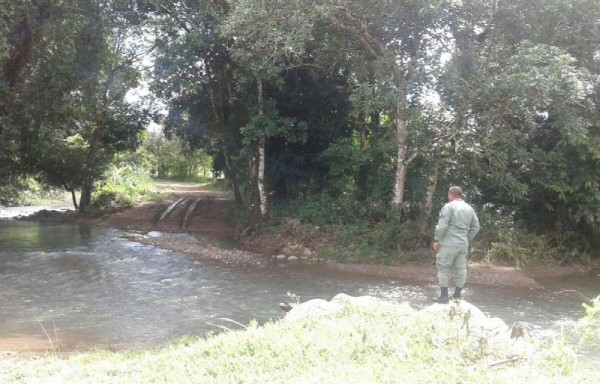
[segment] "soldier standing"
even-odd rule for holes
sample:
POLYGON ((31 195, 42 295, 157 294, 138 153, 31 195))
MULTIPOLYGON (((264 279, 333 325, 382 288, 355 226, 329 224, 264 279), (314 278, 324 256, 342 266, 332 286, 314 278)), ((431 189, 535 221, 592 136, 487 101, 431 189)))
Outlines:
POLYGON ((441 293, 439 297, 432 300, 438 303, 449 303, 448 290, 451 270, 454 274, 454 281, 455 289, 452 299, 459 299, 466 280, 466 270, 469 242, 473 240, 480 228, 478 218, 473 208, 464 201, 461 188, 453 185, 448 192, 448 203, 441 209, 439 220, 435 230, 434 240, 432 247, 436 254, 436 264, 438 272, 438 279, 441 293))

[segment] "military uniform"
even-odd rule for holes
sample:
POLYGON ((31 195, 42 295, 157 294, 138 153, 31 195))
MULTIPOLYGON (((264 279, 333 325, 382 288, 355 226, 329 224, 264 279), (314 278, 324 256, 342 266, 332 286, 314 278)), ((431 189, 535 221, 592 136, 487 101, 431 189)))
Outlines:
POLYGON ((440 247, 436 257, 436 264, 438 271, 438 279, 440 287, 449 287, 450 271, 454 272, 454 279, 455 287, 462 288, 466 280, 466 267, 469 242, 475 237, 480 228, 478 219, 474 209, 460 198, 458 198, 446 204, 445 204, 440 213, 440 217, 435 232, 434 240, 439 242, 440 247))

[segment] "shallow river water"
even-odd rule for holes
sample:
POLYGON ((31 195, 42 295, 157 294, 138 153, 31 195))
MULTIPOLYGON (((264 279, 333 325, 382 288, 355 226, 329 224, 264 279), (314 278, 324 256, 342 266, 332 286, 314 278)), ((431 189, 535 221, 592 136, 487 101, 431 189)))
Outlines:
MULTIPOLYGON (((253 319, 262 322, 282 317, 284 313, 278 307, 279 302, 288 300, 287 291, 300 296, 301 301, 317 298, 329 299, 341 292, 351 295, 371 295, 398 302, 408 301, 415 307, 424 307, 437 290, 433 285, 381 279, 358 275, 319 271, 318 265, 289 265, 285 268, 253 269, 238 269, 206 263, 196 263, 187 255, 140 244, 120 237, 116 231, 86 226, 10 221, 0 221, 0 351, 13 348, 32 349, 38 344, 59 345, 64 350, 83 350, 95 347, 117 349, 159 346, 186 335, 204 335, 223 326, 234 329, 240 327, 232 321, 247 324, 253 319), (13 340, 12 348, 2 344, 4 340, 13 340), (21 347, 15 347, 14 340, 22 340, 21 347)), ((536 291, 482 287, 469 287, 465 298, 490 315, 500 317, 508 323, 519 321, 528 322, 533 331, 541 334, 554 332, 559 323, 579 318, 583 315, 580 296, 566 294, 554 300, 550 294, 536 291)), ((545 282, 560 289, 576 289, 590 297, 599 293, 598 276, 590 276, 571 283, 556 280, 545 282)))

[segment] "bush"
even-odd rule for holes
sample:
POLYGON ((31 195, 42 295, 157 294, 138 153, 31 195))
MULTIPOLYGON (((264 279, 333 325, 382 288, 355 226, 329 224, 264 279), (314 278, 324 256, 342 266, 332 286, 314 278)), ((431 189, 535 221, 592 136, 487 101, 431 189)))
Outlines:
POLYGON ((23 196, 24 198, 23 192, 28 190, 26 179, 15 179, 7 181, 5 185, 0 185, 0 205, 7 206, 12 206, 23 205, 24 203, 23 196))
POLYGON ((147 171, 136 165, 127 164, 119 166, 112 165, 109 169, 104 178, 98 185, 94 193, 93 208, 101 208, 111 206, 131 206, 138 202, 141 198, 149 193, 152 185, 152 181, 147 171))
MULTIPOLYGON (((410 221, 403 221, 398 218, 389 217, 387 220, 369 225, 363 223, 348 225, 338 225, 333 227, 334 234, 340 249, 339 253, 348 253, 353 256, 344 256, 344 261, 374 261, 386 263, 386 264, 401 261, 408 261, 408 253, 414 251, 418 248, 418 244, 416 235, 417 231, 417 223, 410 221)), ((342 256, 337 256, 338 260, 342 256)))
POLYGON ((303 223, 318 225, 331 224, 339 223, 342 219, 340 203, 332 197, 326 194, 320 194, 304 200, 299 208, 298 217, 303 223))
POLYGON ((592 301, 591 305, 583 304, 586 314, 580 323, 579 332, 581 336, 581 342, 584 347, 592 349, 599 353, 600 353, 600 295, 592 301))
POLYGON ((70 201, 65 198, 64 191, 41 184, 31 177, 25 178, 17 178, 9 180, 4 180, 3 185, 0 185, 0 205, 5 206, 16 206, 39 205, 58 203, 64 203, 70 201))
POLYGON ((491 212, 484 210, 479 214, 482 230, 476 239, 473 248, 474 253, 483 254, 487 261, 511 265, 521 268, 533 261, 537 261, 547 264, 563 259, 562 255, 567 254, 565 250, 552 246, 552 242, 548 235, 539 235, 529 232, 518 222, 514 219, 512 213, 507 213, 495 211, 491 212))

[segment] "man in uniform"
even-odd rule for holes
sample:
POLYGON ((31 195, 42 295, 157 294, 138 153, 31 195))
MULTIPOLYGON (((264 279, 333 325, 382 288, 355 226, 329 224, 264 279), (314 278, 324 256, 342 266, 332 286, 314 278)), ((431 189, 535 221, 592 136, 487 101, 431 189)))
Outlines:
POLYGON ((448 291, 450 276, 450 271, 454 272, 455 290, 452 299, 459 299, 466 280, 466 270, 469 242, 473 240, 480 228, 478 218, 473 208, 464 201, 461 188, 453 185, 448 192, 449 203, 445 204, 441 211, 438 223, 435 230, 434 240, 432 247, 436 254, 436 264, 438 272, 438 279, 441 292, 440 296, 432 301, 439 303, 449 303, 448 291))

